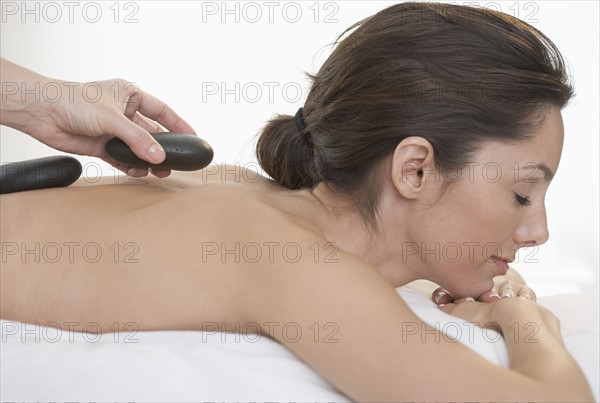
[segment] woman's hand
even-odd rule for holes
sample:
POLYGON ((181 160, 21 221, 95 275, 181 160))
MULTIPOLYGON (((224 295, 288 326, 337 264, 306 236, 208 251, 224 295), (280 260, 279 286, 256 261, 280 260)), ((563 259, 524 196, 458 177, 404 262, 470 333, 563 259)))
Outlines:
MULTIPOLYGON (((468 301, 492 302, 500 299, 517 297, 527 299, 533 301, 537 300, 535 292, 527 286, 521 276, 511 267, 505 276, 498 276, 493 279, 494 285, 492 289, 478 296, 474 296, 466 299, 468 301)), ((432 294, 433 301, 440 305, 451 303, 455 301, 455 297, 448 291, 439 286, 432 294)))
POLYGON ((480 295, 477 299, 478 301, 489 302, 504 298, 512 298, 517 297, 527 299, 535 302, 537 299, 535 292, 524 283, 517 280, 511 276, 510 277, 510 271, 504 276, 499 276, 494 278, 494 287, 490 290, 480 295))
POLYGON ((547 326, 555 337, 560 338, 560 325, 558 319, 547 309, 527 298, 502 298, 489 303, 476 301, 470 297, 457 299, 453 302, 441 305, 440 309, 446 313, 476 324, 495 327, 498 332, 502 333, 508 327, 517 323, 521 324, 530 323, 547 326))
MULTIPOLYGON (((76 154, 98 157, 131 176, 139 177, 148 175, 148 168, 136 168, 117 163, 109 158, 105 151, 105 145, 114 136, 118 137, 126 143, 138 157, 156 165, 165 160, 165 153, 161 146, 150 136, 149 132, 164 132, 165 128, 172 132, 195 134, 191 126, 180 117, 165 103, 139 89, 137 85, 122 79, 85 83, 77 83, 50 79, 3 59, 1 63, 3 76, 2 124, 15 128, 28 134, 45 144, 59 150, 76 154), (31 94, 33 88, 35 93, 39 90, 39 94, 31 94)), ((156 170, 151 171, 156 177, 167 177, 171 170, 156 170)))

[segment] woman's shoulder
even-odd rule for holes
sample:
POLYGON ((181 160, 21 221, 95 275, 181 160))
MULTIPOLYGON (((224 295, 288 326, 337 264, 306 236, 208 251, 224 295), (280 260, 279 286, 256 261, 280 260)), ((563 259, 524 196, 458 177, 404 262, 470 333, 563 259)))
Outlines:
POLYGON ((159 178, 149 175, 145 177, 135 178, 116 173, 116 171, 111 175, 84 177, 79 178, 72 186, 79 187, 87 186, 120 184, 131 185, 149 185, 157 187, 180 189, 186 189, 201 186, 206 184, 225 183, 231 183, 257 185, 261 186, 266 185, 275 187, 279 186, 274 181, 266 177, 262 174, 259 166, 255 164, 248 164, 242 165, 238 163, 230 164, 223 163, 219 164, 212 163, 202 170, 196 171, 172 171, 171 175, 165 178, 159 178))
POLYGON ((250 164, 242 165, 238 163, 230 164, 223 163, 219 164, 212 163, 202 170, 196 171, 173 171, 169 177, 165 178, 157 178, 150 175, 143 178, 130 178, 121 177, 123 183, 136 184, 141 184, 170 187, 184 189, 210 184, 236 184, 266 186, 278 186, 274 181, 264 176, 261 172, 258 166, 250 164))

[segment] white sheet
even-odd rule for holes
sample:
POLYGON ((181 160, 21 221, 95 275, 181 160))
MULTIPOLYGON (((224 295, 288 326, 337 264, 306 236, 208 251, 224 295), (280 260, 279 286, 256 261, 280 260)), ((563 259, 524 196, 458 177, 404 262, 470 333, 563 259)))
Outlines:
MULTIPOLYGON (((108 333, 100 335, 64 331, 9 321, 1 321, 0 400, 67 401, 315 401, 344 402, 350 401, 283 346, 267 338, 250 335, 244 337, 234 334, 185 331, 139 332, 108 333)), ((540 303, 552 309, 561 320, 567 346, 586 374, 598 400, 599 387, 598 304, 596 299, 577 295, 560 295, 540 299, 540 303)), ((440 311, 420 288, 408 286, 397 290, 419 317, 453 337, 460 333, 460 341, 496 364, 506 366, 508 362, 504 342, 491 330, 483 331, 457 324, 462 322, 440 311)))

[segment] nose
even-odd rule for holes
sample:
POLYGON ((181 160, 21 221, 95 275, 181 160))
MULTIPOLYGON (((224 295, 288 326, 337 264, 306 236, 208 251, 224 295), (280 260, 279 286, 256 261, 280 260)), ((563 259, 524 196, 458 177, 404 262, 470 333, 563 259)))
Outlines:
POLYGON ((549 238, 549 233, 547 225, 547 219, 545 206, 543 205, 533 211, 527 212, 531 214, 524 214, 519 224, 515 230, 514 237, 514 242, 524 247, 544 244, 549 238))

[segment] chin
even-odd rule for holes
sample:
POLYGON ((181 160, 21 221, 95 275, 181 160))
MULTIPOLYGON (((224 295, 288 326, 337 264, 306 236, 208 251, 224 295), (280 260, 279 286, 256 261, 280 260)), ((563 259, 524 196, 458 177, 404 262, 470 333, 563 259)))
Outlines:
POLYGON ((468 297, 477 298, 484 293, 491 290, 494 286, 493 279, 491 278, 489 279, 471 283, 469 284, 454 284, 448 288, 441 286, 453 294, 456 299, 468 297))

